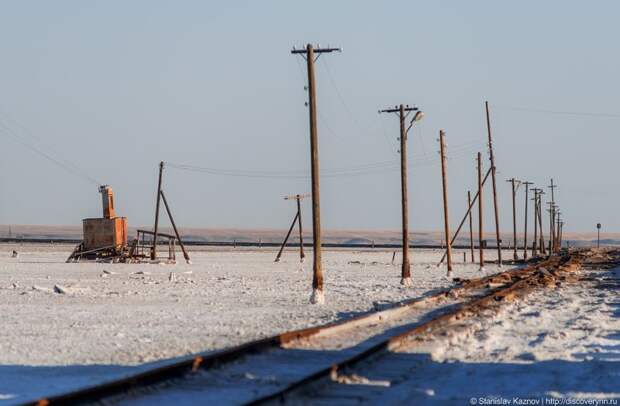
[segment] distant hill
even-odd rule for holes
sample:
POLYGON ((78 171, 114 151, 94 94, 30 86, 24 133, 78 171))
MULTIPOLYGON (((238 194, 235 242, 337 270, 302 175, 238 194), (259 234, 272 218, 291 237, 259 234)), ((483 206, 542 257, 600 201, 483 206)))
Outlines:
MULTIPOLYGON (((202 228, 179 228, 182 235, 187 241, 218 242, 247 242, 280 243, 283 239, 287 230, 281 229, 232 229, 220 228, 216 229, 202 228)), ((322 239, 324 243, 343 244, 376 244, 400 244, 401 240, 400 230, 336 230, 324 229, 322 239)), ((17 225, 10 225, 12 237, 51 239, 82 239, 82 226, 17 225)), ((410 232, 410 240, 413 245, 437 245, 443 243, 443 233, 436 231, 419 232, 410 232)), ((564 239, 569 241, 572 246, 591 246, 596 244, 596 232, 590 233, 565 233, 564 239)), ((601 245, 620 245, 620 233, 601 233, 601 245)), ((463 232, 455 242, 460 245, 469 245, 469 232, 463 232)), ((0 225, 0 237, 9 237, 9 225, 0 225)), ((501 237, 505 246, 512 241, 512 233, 502 233, 501 237)), ((304 231, 304 238, 307 243, 311 241, 311 228, 304 231)), ((494 233, 487 232, 486 238, 492 245, 494 238, 494 233)), ((135 235, 138 227, 129 227, 129 236, 135 235)), ((295 232, 291 237, 291 242, 297 242, 298 238, 295 232)), ((163 227, 161 232, 172 233, 171 228, 163 227)), ((152 229, 150 225, 143 229, 152 229)), ((477 239, 476 233, 473 239, 477 239)), ((531 242, 532 236, 528 236, 531 242)))

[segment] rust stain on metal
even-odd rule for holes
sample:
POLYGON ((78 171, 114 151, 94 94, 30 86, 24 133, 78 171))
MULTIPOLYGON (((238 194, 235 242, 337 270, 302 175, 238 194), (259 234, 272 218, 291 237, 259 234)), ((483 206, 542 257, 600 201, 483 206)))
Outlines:
POLYGON ((117 217, 113 218, 89 218, 83 220, 83 236, 84 240, 83 245, 83 250, 89 250, 102 248, 112 246, 118 249, 127 245, 127 219, 124 217, 117 217))
POLYGON ((192 372, 196 372, 199 368, 203 361, 203 358, 200 356, 196 356, 194 359, 192 367, 192 372))

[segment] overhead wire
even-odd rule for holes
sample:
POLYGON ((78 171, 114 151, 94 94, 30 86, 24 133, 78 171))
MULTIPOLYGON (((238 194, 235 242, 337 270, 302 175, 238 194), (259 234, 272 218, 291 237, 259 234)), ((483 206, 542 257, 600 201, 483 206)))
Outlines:
MULTIPOLYGON (((238 169, 207 167, 195 165, 170 162, 166 162, 166 165, 171 168, 187 171, 205 173, 220 176, 253 178, 274 179, 306 179, 310 178, 308 171, 302 170, 269 170, 247 169, 238 169)), ((336 167, 321 169, 321 176, 329 178, 338 177, 358 176, 386 172, 400 169, 400 161, 394 160, 392 161, 382 161, 352 166, 336 167)), ((454 146, 451 150, 451 159, 456 159, 467 156, 477 148, 470 142, 454 146)), ((439 160, 428 156, 416 156, 413 154, 410 158, 411 167, 433 166, 439 164, 439 160)))
MULTIPOLYGON (((356 128, 360 135, 366 133, 361 124, 346 101, 336 81, 331 69, 328 64, 327 59, 322 59, 322 64, 327 74, 329 81, 335 92, 347 115, 353 124, 356 128)), ((395 153, 395 149, 389 137, 383 127, 382 135, 383 135, 387 145, 389 154, 392 155, 395 153)))
MULTIPOLYGON (((18 128, 23 136, 27 137, 31 140, 36 143, 41 143, 42 141, 32 133, 32 131, 18 121, 6 112, 7 111, 0 110, 0 117, 4 117, 5 121, 4 124, 5 128, 9 128, 11 130, 6 121, 7 120, 13 123, 14 126, 18 128)), ((83 169, 78 166, 72 162, 68 160, 59 158, 54 158, 62 162, 66 165, 72 167, 75 171, 80 172, 84 172, 83 169)), ((54 155, 58 155, 56 150, 54 155)), ((47 155, 52 155, 50 151, 47 155)), ((13 134, 17 134, 13 130, 13 134)), ((48 149, 52 148, 48 145, 48 149)))
MULTIPOLYGON (((75 164, 64 159, 55 157, 52 153, 26 140, 24 136, 21 136, 2 120, 0 120, 0 134, 8 137, 24 147, 44 158, 67 172, 79 177, 88 182, 97 185, 103 184, 88 174, 81 168, 75 164)), ((18 124, 27 135, 33 140, 38 141, 27 128, 20 124, 18 124)), ((16 119, 11 121, 17 123, 16 119)))
POLYGON ((504 106, 500 105, 498 106, 494 106, 494 109, 507 110, 523 112, 546 114, 557 115, 562 115, 580 117, 609 118, 620 118, 620 114, 609 113, 587 112, 565 111, 551 110, 530 108, 524 107, 508 106, 504 106))

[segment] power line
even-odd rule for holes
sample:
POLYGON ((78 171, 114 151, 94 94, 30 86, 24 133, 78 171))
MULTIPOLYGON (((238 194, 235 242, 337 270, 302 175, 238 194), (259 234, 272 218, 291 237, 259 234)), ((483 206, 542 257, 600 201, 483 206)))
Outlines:
MULTIPOLYGON (((275 179, 309 179, 310 175, 307 171, 299 170, 268 170, 246 169, 234 169, 226 168, 206 167, 188 164, 165 162, 168 167, 185 171, 205 173, 220 176, 252 178, 275 179)), ((348 177, 396 171, 400 165, 398 161, 383 161, 353 166, 328 168, 321 170, 321 175, 325 177, 348 177)), ((413 167, 434 166, 438 164, 434 158, 430 157, 423 157, 420 159, 413 160, 413 167)), ((466 148, 452 154, 451 159, 468 156, 473 148, 466 148)))
MULTIPOLYGON (((206 173, 213 175, 235 177, 273 179, 309 179, 310 175, 305 172, 300 173, 290 172, 239 170, 196 166, 194 165, 180 164, 167 162, 168 167, 188 171, 206 173)), ((397 169, 398 163, 387 163, 387 164, 368 167, 351 168, 334 171, 322 171, 322 176, 327 177, 337 177, 356 176, 374 173, 378 173, 397 169)))
POLYGON ((610 118, 620 118, 620 114, 607 113, 587 112, 581 112, 561 111, 541 109, 530 108, 509 106, 495 106, 496 109, 505 110, 524 112, 536 113, 543 114, 562 115, 580 117, 610 118))
MULTIPOLYGON (((354 125, 359 134, 364 134, 365 132, 362 125, 353 113, 352 109, 349 106, 344 97, 326 60, 327 59, 322 59, 324 68, 328 75, 331 84, 335 91, 340 102, 346 111, 351 121, 354 125)), ((394 150, 393 146, 387 134, 383 128, 383 133, 386 144, 388 148, 388 153, 392 154, 394 150)), ((374 137, 371 133, 368 137, 374 137)))
MULTIPOLYGON (((0 110, 0 116, 3 116, 5 120, 3 124, 5 128, 7 128, 17 135, 15 131, 10 128, 6 121, 7 120, 13 123, 14 127, 16 127, 23 136, 27 137, 31 140, 36 143, 42 143, 41 139, 35 136, 28 128, 12 117, 5 111, 0 110)), ((80 173, 84 171, 79 167, 70 161, 64 159, 56 158, 56 159, 61 161, 68 166, 70 166, 80 173)), ((51 149, 49 145, 46 148, 51 149)))
MULTIPOLYGON (((68 161, 57 158, 40 148, 27 141, 12 130, 7 124, 0 120, 0 134, 7 136, 26 148, 46 159, 66 171, 96 185, 101 185, 102 183, 90 176, 84 171, 76 165, 68 161)), ((30 138, 34 138, 31 134, 30 138)), ((24 129, 26 128, 20 125, 24 129)))

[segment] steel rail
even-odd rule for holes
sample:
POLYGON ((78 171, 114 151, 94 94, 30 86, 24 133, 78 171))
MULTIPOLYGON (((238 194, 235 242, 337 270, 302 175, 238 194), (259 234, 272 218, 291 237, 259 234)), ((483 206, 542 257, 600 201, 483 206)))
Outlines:
MULTIPOLYGON (((182 378, 201 369, 211 369, 234 361, 246 356, 281 347, 294 341, 333 334, 364 325, 387 321, 405 313, 414 306, 440 300, 447 297, 457 297, 464 291, 481 287, 491 283, 498 283, 518 275, 526 276, 540 268, 548 266, 555 261, 557 257, 550 257, 523 268, 517 268, 480 278, 469 280, 460 280, 457 286, 439 291, 431 295, 412 299, 396 303, 386 309, 332 322, 319 326, 286 332, 214 352, 204 352, 184 358, 171 364, 160 366, 129 376, 77 390, 24 403, 24 405, 46 406, 60 404, 76 405, 97 402, 132 391, 175 379, 182 378)), ((363 359, 370 349, 351 359, 363 359)), ((318 377, 318 373, 307 378, 318 377)))
MULTIPOLYGON (((442 328, 449 326, 452 322, 474 316, 480 313, 478 310, 495 305, 499 302, 509 301, 520 295, 524 295, 541 285, 535 281, 542 278, 544 285, 555 282, 556 276, 551 273, 533 272, 529 276, 520 278, 507 286, 493 290, 487 295, 462 304, 454 311, 442 314, 405 332, 392 336, 368 349, 344 361, 331 366, 290 384, 285 388, 275 393, 253 400, 245 405, 258 405, 274 403, 282 404, 286 401, 288 396, 294 395, 298 390, 313 385, 319 381, 328 379, 335 380, 339 371, 352 368, 357 364, 381 353, 394 350, 406 346, 406 342, 416 336, 426 336, 436 332, 442 328)), ((554 263, 553 268, 560 270, 568 270, 573 271, 581 267, 581 262, 573 256, 553 257, 546 261, 548 266, 554 263)), ((542 268, 542 263, 532 268, 542 268)), ((513 274, 514 278, 519 274, 513 274)))

